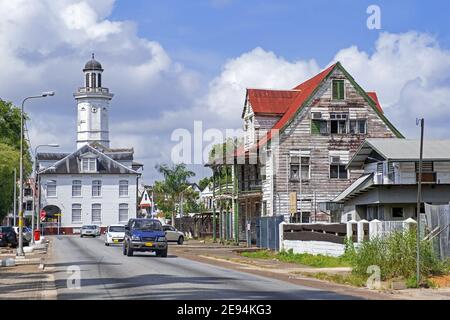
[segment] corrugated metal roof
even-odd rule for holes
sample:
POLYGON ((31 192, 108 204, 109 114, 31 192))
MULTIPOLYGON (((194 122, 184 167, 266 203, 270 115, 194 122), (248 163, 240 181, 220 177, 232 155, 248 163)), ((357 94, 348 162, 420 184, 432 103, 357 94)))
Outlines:
POLYGON ((287 110, 289 106, 292 101, 299 93, 299 91, 291 90, 277 90, 255 89, 247 89, 247 93, 250 104, 254 113, 257 114, 266 114, 283 115, 287 110))
MULTIPOLYGON (((366 141, 370 143, 373 147, 387 159, 398 160, 412 160, 419 159, 420 145, 420 140, 404 139, 367 139, 366 141)), ((450 159, 450 140, 424 140, 423 147, 423 159, 450 159)))
POLYGON ((345 200, 345 198, 358 191, 364 189, 374 183, 371 179, 372 177, 372 173, 369 174, 367 174, 363 175, 354 182, 345 190, 334 199, 333 202, 340 202, 344 200, 345 200))
MULTIPOLYGON (((384 138, 371 138, 364 141, 348 164, 348 168, 358 168, 362 166, 369 155, 374 151, 387 160, 408 161, 415 161, 419 160, 420 146, 420 140, 408 139, 384 138)), ((424 140, 423 147, 423 160, 428 161, 450 161, 450 140, 424 140)))

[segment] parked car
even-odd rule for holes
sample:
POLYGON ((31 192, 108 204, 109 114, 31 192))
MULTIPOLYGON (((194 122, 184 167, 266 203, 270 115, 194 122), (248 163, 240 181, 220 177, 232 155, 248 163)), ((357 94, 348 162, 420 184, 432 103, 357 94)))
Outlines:
MULTIPOLYGON (((32 233, 31 229, 27 227, 23 227, 23 244, 28 246, 31 241, 32 237, 32 233)), ((19 227, 13 227, 14 230, 17 236, 17 240, 19 236, 19 227)))
POLYGON ((0 226, 0 245, 1 247, 5 247, 10 246, 15 248, 18 245, 18 241, 16 233, 13 227, 5 226, 0 226))
POLYGON ((115 225, 111 225, 107 227, 105 234, 105 245, 108 246, 111 244, 116 244, 121 243, 124 241, 125 233, 125 225, 116 224, 115 225))
POLYGON ((161 222, 156 219, 149 219, 140 218, 136 219, 130 219, 128 223, 125 227, 125 236, 123 244, 123 255, 132 256, 135 251, 140 252, 151 251, 155 252, 157 256, 167 257, 168 248, 167 241, 161 222))
POLYGON ((100 236, 100 230, 99 226, 95 225, 83 225, 80 232, 80 237, 89 236, 95 237, 100 236))
POLYGON ((163 228, 164 232, 165 230, 166 237, 168 242, 176 242, 180 245, 183 244, 184 240, 184 234, 172 226, 168 225, 164 225, 163 228))

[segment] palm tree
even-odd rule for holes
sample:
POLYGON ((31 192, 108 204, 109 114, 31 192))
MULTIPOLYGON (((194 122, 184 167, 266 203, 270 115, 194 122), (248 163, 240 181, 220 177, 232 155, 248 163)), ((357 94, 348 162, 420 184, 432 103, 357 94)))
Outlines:
POLYGON ((164 177, 164 181, 163 181, 154 185, 158 188, 158 192, 163 192, 168 198, 164 201, 166 205, 168 204, 172 206, 171 210, 172 212, 172 224, 174 227, 175 219, 175 204, 180 203, 181 199, 182 192, 190 185, 188 179, 196 175, 193 171, 188 170, 185 164, 181 163, 182 164, 176 164, 171 167, 170 168, 167 164, 157 165, 155 167, 164 177))

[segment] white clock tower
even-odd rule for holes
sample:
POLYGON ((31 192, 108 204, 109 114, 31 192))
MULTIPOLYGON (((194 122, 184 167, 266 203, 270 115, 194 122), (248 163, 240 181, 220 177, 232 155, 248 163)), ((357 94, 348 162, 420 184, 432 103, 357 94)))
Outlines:
POLYGON ((105 147, 109 148, 110 143, 109 138, 109 131, 108 120, 109 104, 114 94, 109 93, 109 89, 102 86, 102 75, 103 69, 100 63, 96 61, 92 53, 92 59, 87 62, 83 70, 85 77, 85 86, 78 89, 74 96, 77 102, 77 149, 86 144, 97 142, 105 147))

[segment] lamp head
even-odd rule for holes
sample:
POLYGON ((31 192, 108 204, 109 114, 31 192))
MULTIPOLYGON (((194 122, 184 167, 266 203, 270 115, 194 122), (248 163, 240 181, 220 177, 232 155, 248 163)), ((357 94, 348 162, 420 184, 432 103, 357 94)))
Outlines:
POLYGON ((48 92, 44 92, 42 93, 42 97, 53 96, 55 95, 55 92, 53 91, 46 91, 48 92))

